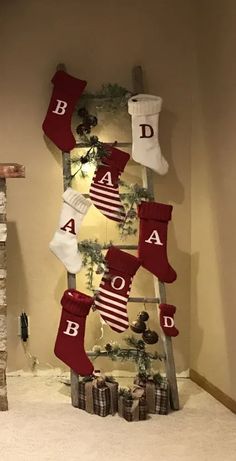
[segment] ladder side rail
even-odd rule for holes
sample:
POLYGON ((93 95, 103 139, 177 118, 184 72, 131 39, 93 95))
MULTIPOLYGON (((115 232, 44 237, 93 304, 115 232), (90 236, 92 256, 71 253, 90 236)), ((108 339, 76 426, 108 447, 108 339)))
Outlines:
MULTIPOLYGON (((63 187, 64 191, 67 189, 70 183, 71 173, 71 171, 70 152, 62 152, 63 177, 63 187)), ((76 373, 71 369, 70 371, 71 389, 71 400, 72 404, 74 407, 78 407, 78 389, 79 375, 76 373)), ((71 288, 76 289, 76 275, 71 273, 67 272, 67 286, 70 290, 71 288)))
MULTIPOLYGON (((170 388, 170 405, 173 410, 179 410, 179 399, 177 383, 175 365, 172 343, 171 337, 166 336, 161 327, 161 336, 163 343, 164 350, 166 358, 165 361, 166 369, 166 373, 170 388)), ((143 74, 141 66, 137 66, 133 68, 133 82, 134 90, 137 94, 145 92, 144 91, 143 74)), ((153 174, 152 169, 143 166, 142 171, 143 188, 144 186, 154 198, 153 174)), ((160 299, 160 303, 166 303, 166 295, 165 284, 161 282, 153 275, 154 282, 154 286, 156 297, 160 299)), ((158 320, 159 318, 159 312, 158 314, 158 320)))

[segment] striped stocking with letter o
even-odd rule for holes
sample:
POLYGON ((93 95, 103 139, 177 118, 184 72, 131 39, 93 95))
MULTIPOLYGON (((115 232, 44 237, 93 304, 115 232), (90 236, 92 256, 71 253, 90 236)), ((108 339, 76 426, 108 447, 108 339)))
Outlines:
POLYGON ((98 292, 95 299, 95 305, 104 321, 116 332, 120 333, 126 330, 129 326, 127 311, 127 305, 133 277, 140 266, 140 261, 136 257, 111 246, 107 252, 105 258, 107 267, 107 271, 102 278, 98 292))
POLYGON ((120 175, 123 171, 130 157, 129 154, 113 147, 106 146, 106 148, 108 155, 102 159, 102 164, 98 166, 97 170, 96 170, 90 187, 89 196, 95 207, 99 209, 103 215, 110 219, 121 223, 125 217, 125 210, 120 200, 118 183, 119 181, 120 175))

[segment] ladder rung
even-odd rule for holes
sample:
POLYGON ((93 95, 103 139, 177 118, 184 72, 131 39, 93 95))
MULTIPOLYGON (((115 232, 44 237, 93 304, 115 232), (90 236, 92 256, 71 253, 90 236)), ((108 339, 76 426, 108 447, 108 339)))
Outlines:
MULTIPOLYGON (((160 299, 157 297, 147 298, 149 297, 129 297, 128 300, 128 302, 139 303, 137 302, 148 303, 153 303, 158 304, 160 303, 160 299)), ((94 295, 96 296, 99 292, 99 289, 98 289, 94 291, 94 295)))
MULTIPOLYGON (((94 352, 96 351, 86 351, 86 354, 90 357, 95 357, 95 358, 99 356, 105 356, 105 357, 109 355, 109 353, 107 351, 103 350, 101 351, 99 351, 99 353, 94 352)), ((121 349, 121 353, 123 351, 132 351, 132 352, 137 354, 138 355, 141 353, 135 349, 128 348, 130 349, 121 349)), ((165 360, 166 358, 167 357, 163 354, 159 354, 156 356, 156 360, 158 359, 165 360)), ((152 359, 154 359, 153 355, 152 354, 152 359)))
MULTIPOLYGON (((114 141, 112 142, 105 142, 102 144, 107 145, 108 145, 116 147, 128 147, 132 146, 132 143, 130 142, 118 142, 114 141)), ((76 147, 78 148, 82 148, 91 147, 91 144, 84 142, 76 142, 76 147)))
MULTIPOLYGON (((102 247, 102 250, 106 250, 110 248, 112 246, 116 248, 121 249, 134 250, 138 248, 138 246, 136 245, 115 245, 107 244, 102 247)), ((79 244, 78 245, 79 247, 79 244)))
MULTIPOLYGON (((121 249, 134 250, 138 248, 138 246, 136 245, 112 245, 113 246, 116 248, 121 249)), ((103 249, 107 249, 110 248, 111 245, 106 245, 104 245, 103 249)))
MULTIPOLYGON (((82 194, 83 196, 84 197, 89 199, 90 197, 90 195, 86 193, 82 194)), ((124 196, 129 194, 127 193, 122 193, 123 196, 124 194, 124 196)))
POLYGON ((128 300, 128 302, 132 302, 137 303, 135 302, 151 303, 155 303, 159 304, 160 303, 160 299, 155 297, 155 298, 138 297, 130 297, 128 300))

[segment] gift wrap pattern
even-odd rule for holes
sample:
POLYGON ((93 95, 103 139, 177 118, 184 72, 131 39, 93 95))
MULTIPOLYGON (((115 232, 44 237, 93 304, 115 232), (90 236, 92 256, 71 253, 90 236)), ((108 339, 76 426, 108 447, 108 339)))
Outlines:
POLYGON ((98 415, 104 417, 110 414, 114 415, 117 411, 118 407, 118 382, 110 382, 105 379, 101 384, 96 378, 89 381, 80 381, 78 385, 79 385, 78 408, 84 410, 89 413, 98 415))
POLYGON ((132 422, 133 421, 146 420, 147 418, 147 403, 145 398, 143 397, 140 398, 137 406, 134 406, 134 400, 130 399, 126 399, 125 397, 121 396, 119 396, 118 405, 118 410, 119 416, 123 417, 126 421, 132 422))
POLYGON ((163 378, 161 382, 157 383, 153 382, 152 380, 148 380, 144 385, 145 393, 147 404, 148 412, 154 414, 159 414, 164 415, 168 414, 169 408, 169 390, 168 381, 163 378))

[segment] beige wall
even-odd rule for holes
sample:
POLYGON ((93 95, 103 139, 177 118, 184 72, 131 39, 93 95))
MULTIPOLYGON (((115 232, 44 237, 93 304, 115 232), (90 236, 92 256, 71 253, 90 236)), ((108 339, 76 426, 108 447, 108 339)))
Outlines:
MULTIPOLYGON (((41 128, 51 94, 50 80, 59 61, 65 63, 70 74, 88 80, 88 89, 93 90, 99 88, 103 82, 116 82, 131 89, 131 68, 140 63, 144 68, 146 91, 163 97, 164 103, 160 126, 160 139, 163 152, 170 164, 169 174, 165 177, 155 176, 156 196, 161 202, 174 204, 173 220, 169 230, 169 258, 178 273, 178 280, 167 288, 168 301, 177 306, 176 323, 182 334, 173 342, 178 373, 189 367, 190 283, 190 148, 193 56, 192 49, 192 20, 191 3, 184 0, 172 1, 141 0, 59 1, 14 0, 1 2, 1 42, 5 44, 1 52, 1 74, 2 82, 1 105, 1 162, 19 162, 26 166, 26 179, 8 181, 8 304, 9 370, 26 369, 29 364, 17 335, 16 317, 24 307, 31 319, 31 330, 28 351, 38 359, 41 368, 63 365, 54 357, 53 349, 60 313, 60 298, 66 286, 66 275, 62 264, 49 252, 48 245, 57 224, 61 203, 62 184, 61 169, 61 153, 45 142, 41 128)), ((94 210, 86 219, 79 238, 92 237, 111 239, 112 224, 104 221, 94 210)), ((86 337, 87 349, 99 342, 100 326, 97 315, 90 313, 86 337)), ((135 280, 133 293, 151 295, 151 276, 141 271, 135 280), (148 284, 148 292, 143 288, 148 284)), ((123 131, 118 127, 109 127, 115 137, 130 138, 129 122, 123 131)), ((133 182, 137 180, 140 174, 139 167, 130 164, 127 179, 133 182)), ((151 318, 151 327, 157 328, 155 307, 149 306, 151 318)), ((129 310, 131 321, 142 307, 129 305, 129 310)), ((111 339, 119 341, 121 337, 106 330, 104 341, 111 339)), ((77 289, 84 288, 84 275, 77 275, 77 289)), ((80 191, 86 190, 86 183, 82 184, 77 181, 74 185, 80 191)), ((103 361, 104 370, 114 365, 103 361)), ((102 136, 105 140, 108 132, 103 130, 102 136)))
POLYGON ((236 65, 234 57, 236 42, 235 20, 236 16, 236 1, 207 0, 198 2, 197 59, 197 76, 195 96, 193 107, 192 174, 191 180, 192 188, 191 202, 192 236, 192 279, 191 302, 191 367, 232 398, 236 400, 236 352, 235 329, 236 322, 235 299, 235 275, 236 271, 235 258, 236 235, 235 230, 236 221, 235 206, 236 160, 235 110, 236 104, 236 65))

